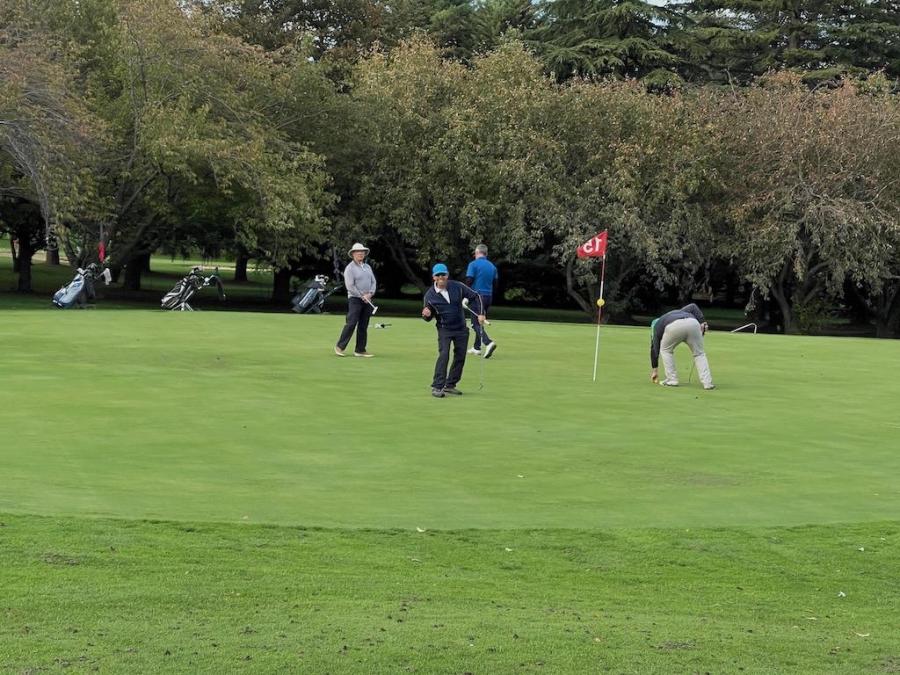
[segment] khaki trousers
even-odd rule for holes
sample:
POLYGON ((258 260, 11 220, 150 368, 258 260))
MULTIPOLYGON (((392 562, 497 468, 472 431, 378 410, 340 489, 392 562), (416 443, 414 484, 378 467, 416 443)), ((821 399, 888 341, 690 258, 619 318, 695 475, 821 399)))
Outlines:
POLYGON ((674 348, 683 342, 687 343, 692 352, 699 378, 704 387, 711 387, 713 383, 708 361, 704 351, 703 335, 700 324, 696 319, 690 318, 677 319, 666 327, 661 342, 660 351, 667 382, 671 384, 678 384, 678 376, 674 356, 674 348))

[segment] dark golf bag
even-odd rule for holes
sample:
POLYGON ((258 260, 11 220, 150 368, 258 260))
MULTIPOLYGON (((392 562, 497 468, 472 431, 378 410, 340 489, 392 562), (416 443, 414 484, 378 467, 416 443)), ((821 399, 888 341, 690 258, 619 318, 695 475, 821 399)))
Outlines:
POLYGON ((64 309, 73 307, 83 308, 96 299, 94 280, 103 277, 107 285, 111 282, 111 276, 108 269, 102 269, 95 263, 91 263, 85 268, 78 268, 72 281, 58 290, 52 298, 52 302, 56 307, 64 309))
POLYGON ((176 284, 161 300, 161 309, 177 311, 194 311, 188 301, 202 288, 214 284, 217 288, 220 301, 224 301, 226 297, 223 285, 218 275, 218 267, 211 275, 204 277, 200 267, 194 267, 191 272, 176 284))
POLYGON ((327 277, 324 275, 316 275, 313 279, 300 289, 295 295, 292 300, 292 310, 297 313, 322 313, 326 298, 336 291, 341 286, 335 285, 329 290, 327 287, 327 277))

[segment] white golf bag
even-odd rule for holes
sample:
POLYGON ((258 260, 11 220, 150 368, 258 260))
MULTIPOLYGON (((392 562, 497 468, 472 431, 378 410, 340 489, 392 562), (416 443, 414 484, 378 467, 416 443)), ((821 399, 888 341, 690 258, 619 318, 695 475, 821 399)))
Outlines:
POLYGON ((111 274, 108 268, 100 269, 96 263, 91 263, 85 268, 77 268, 76 272, 72 281, 58 290, 52 298, 52 302, 56 307, 64 309, 73 307, 82 308, 86 307, 89 302, 95 300, 96 296, 94 285, 94 280, 102 277, 108 286, 111 281, 111 274))

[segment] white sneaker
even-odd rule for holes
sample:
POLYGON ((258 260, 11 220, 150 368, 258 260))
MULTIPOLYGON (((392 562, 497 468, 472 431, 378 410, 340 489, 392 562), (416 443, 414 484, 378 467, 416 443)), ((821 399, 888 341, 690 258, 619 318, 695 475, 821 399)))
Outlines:
POLYGON ((660 381, 660 385, 663 386, 672 387, 676 387, 680 384, 676 381, 672 381, 667 379, 663 379, 665 380, 660 381))
POLYGON ((468 349, 466 353, 476 355, 481 355, 481 350, 473 347, 473 348, 468 349))
POLYGON ((484 350, 484 354, 483 358, 487 359, 491 357, 497 346, 496 342, 491 342, 485 346, 484 350))

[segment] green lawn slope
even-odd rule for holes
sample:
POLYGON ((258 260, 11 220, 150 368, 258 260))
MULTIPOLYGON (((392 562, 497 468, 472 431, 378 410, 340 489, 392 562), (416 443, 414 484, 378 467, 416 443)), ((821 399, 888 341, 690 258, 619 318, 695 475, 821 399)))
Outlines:
POLYGON ((436 344, 434 326, 412 319, 392 319, 390 328, 371 330, 374 359, 336 358, 331 351, 342 317, 197 312, 192 314, 139 311, 48 312, 5 311, 0 336, 5 352, 0 426, 7 431, 2 458, 5 478, 0 510, 35 514, 299 524, 310 526, 431 528, 640 527, 801 524, 882 520, 900 514, 898 424, 894 412, 900 386, 883 372, 897 356, 897 342, 711 333, 706 344, 718 389, 709 393, 688 382, 688 350, 679 352, 684 387, 670 390, 649 383, 646 329, 603 327, 597 383, 591 381, 595 329, 579 325, 496 322, 492 331, 500 346, 491 361, 469 361, 458 400, 433 400, 428 394, 436 344))
POLYGON ((343 317, 107 309, 87 311, 12 309, 0 312, 0 343, 5 347, 0 406, 2 489, 0 493, 0 672, 138 672, 896 672, 900 667, 897 643, 900 487, 896 380, 886 375, 900 348, 894 341, 710 333, 705 342, 718 389, 707 393, 689 379, 688 351, 677 351, 683 386, 669 390, 648 382, 647 329, 602 327, 598 381, 592 382, 594 326, 496 320, 491 332, 500 346, 492 360, 467 363, 462 398, 436 400, 428 394, 436 344, 434 326, 412 319, 375 317, 391 326, 370 331, 373 359, 338 358, 331 352, 343 317))

